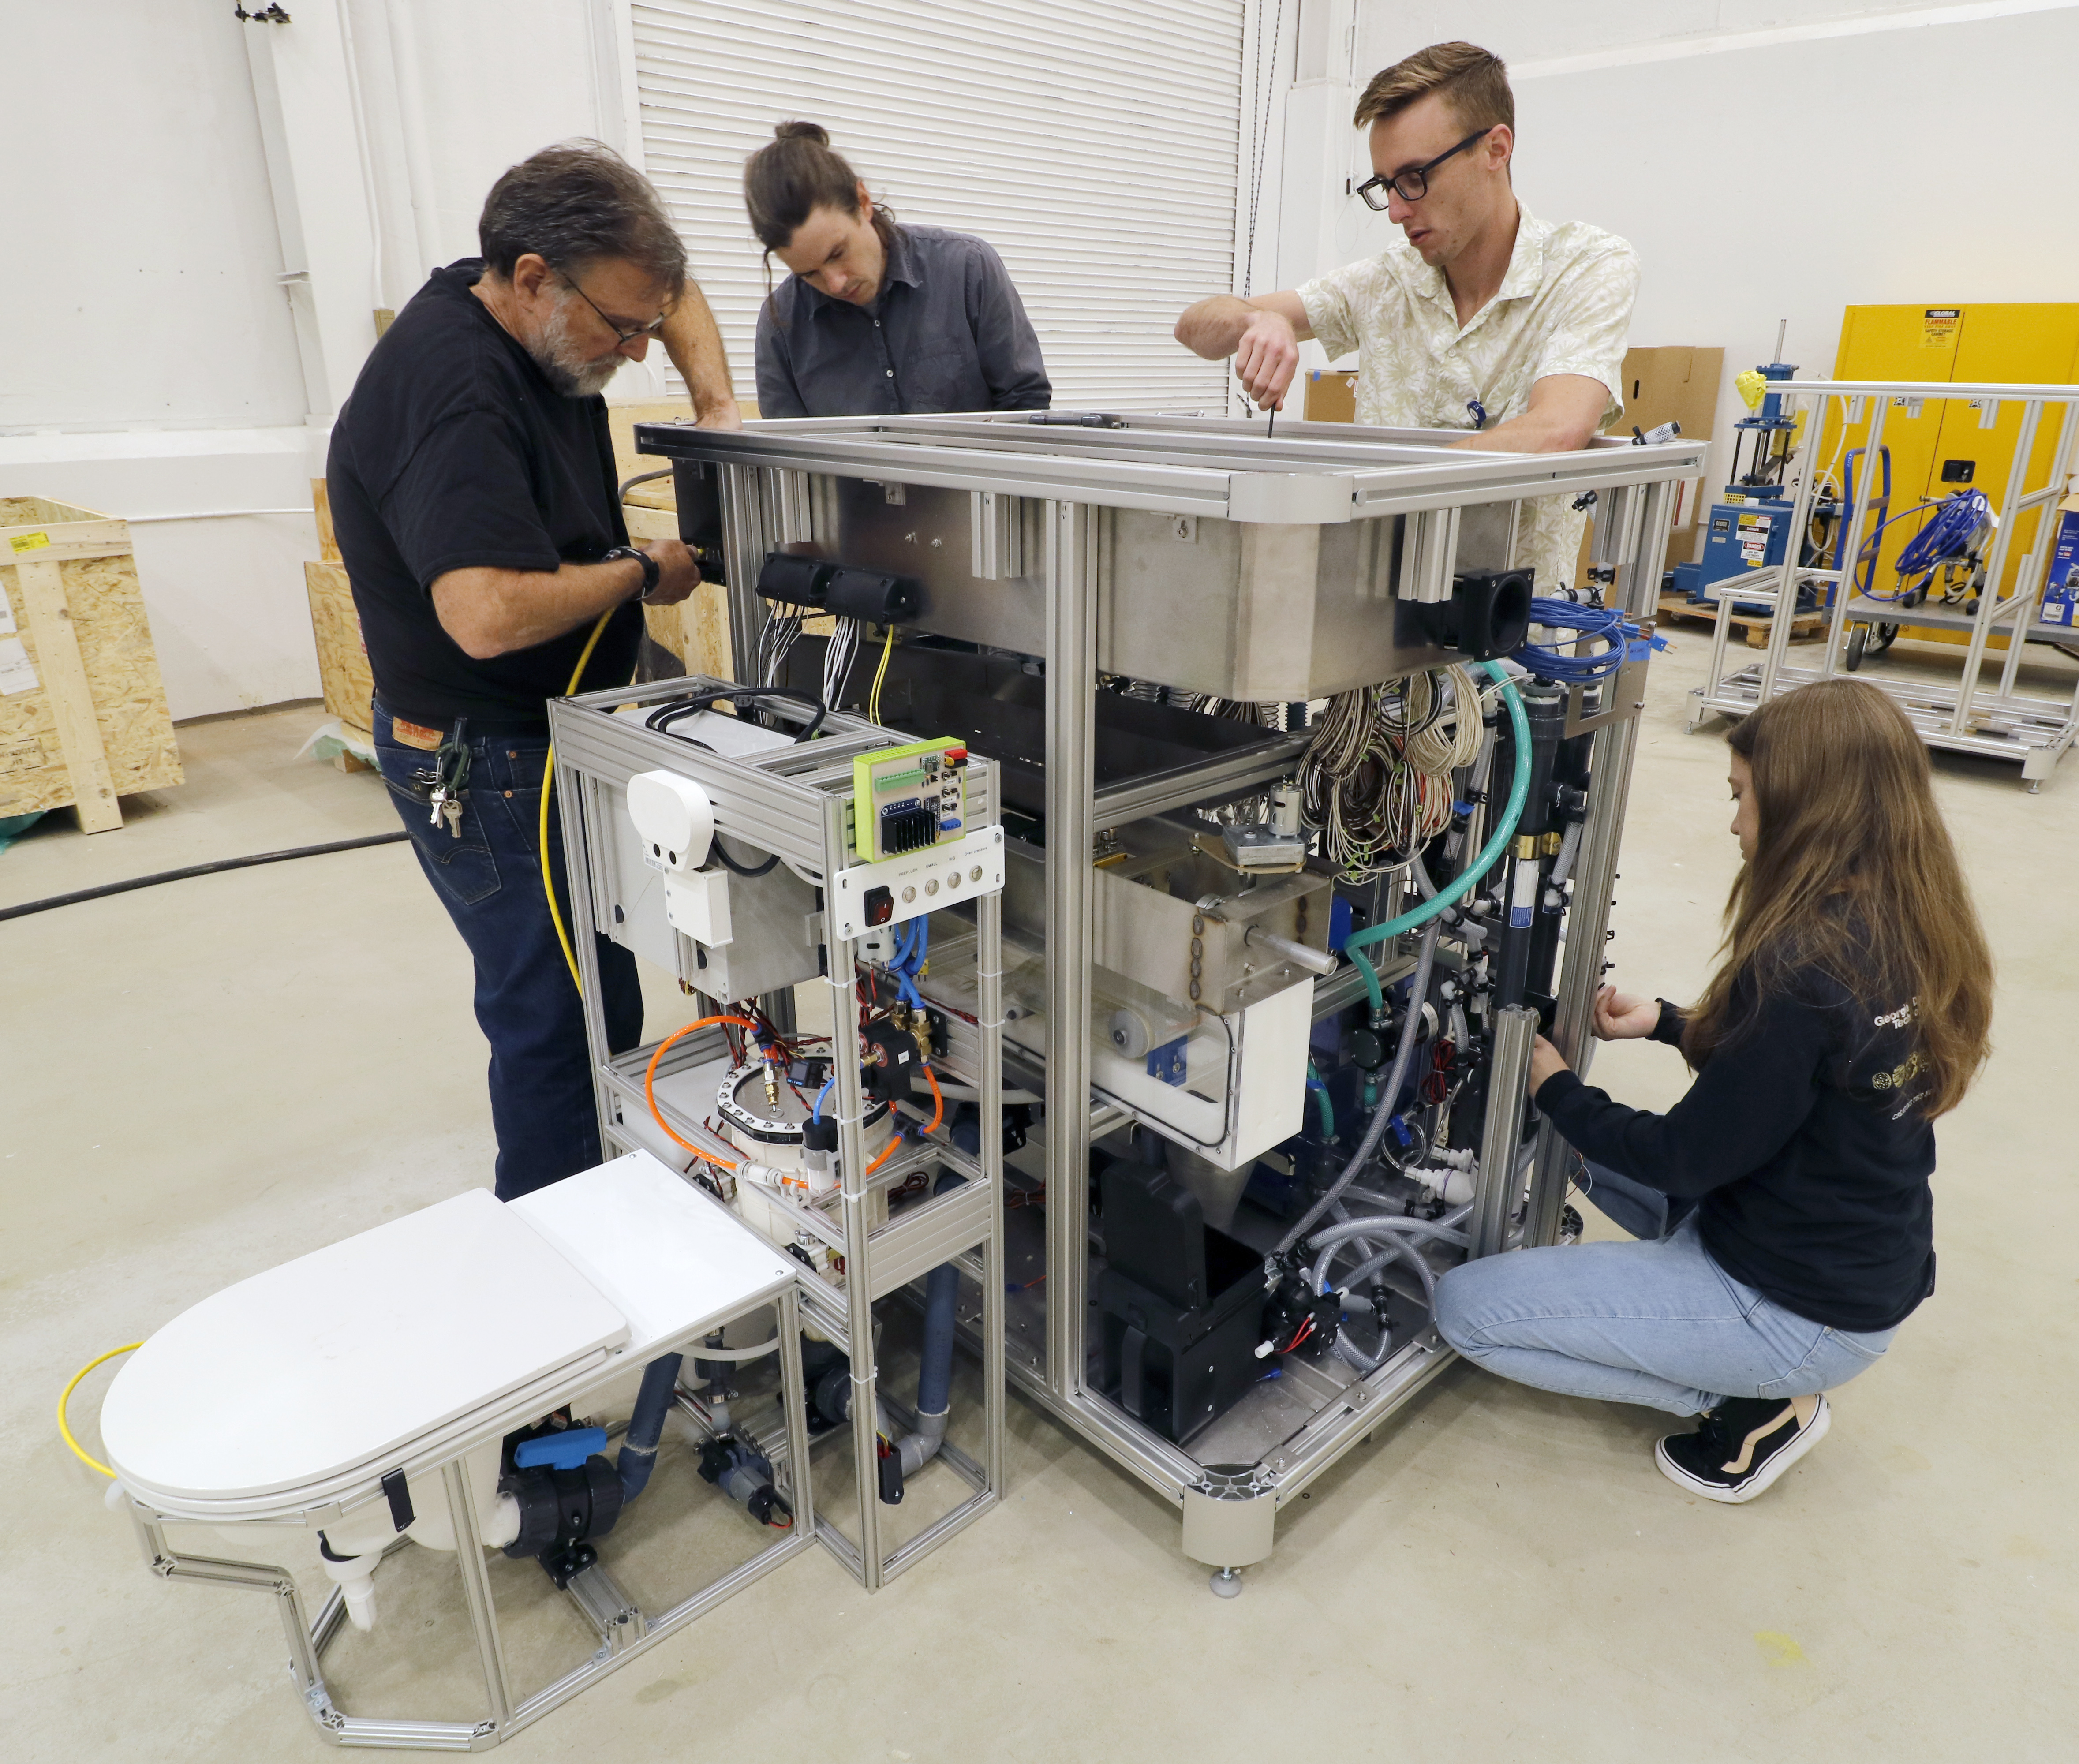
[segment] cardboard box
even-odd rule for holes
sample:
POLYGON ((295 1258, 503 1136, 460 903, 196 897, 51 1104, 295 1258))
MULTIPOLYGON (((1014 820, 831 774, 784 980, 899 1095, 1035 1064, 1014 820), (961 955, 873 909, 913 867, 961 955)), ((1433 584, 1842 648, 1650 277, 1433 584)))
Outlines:
POLYGON ((1354 422, 1354 396, 1358 374, 1348 370, 1310 370, 1305 378, 1303 417, 1306 421, 1354 422))
POLYGON ((2079 494, 2068 495, 2060 504, 2060 525, 2055 542, 2039 618, 2042 624, 2070 628, 2079 627, 2079 494))
MULTIPOLYGON (((1620 396, 1625 407, 1623 415, 1606 433, 1629 435, 1634 428, 1644 433, 1671 420, 1679 422, 1684 439, 1708 441, 1713 435, 1723 372, 1723 348, 1667 346, 1628 349, 1621 371, 1620 396)), ((1681 496, 1673 527, 1678 532, 1694 520, 1698 499, 1693 493, 1681 496)))

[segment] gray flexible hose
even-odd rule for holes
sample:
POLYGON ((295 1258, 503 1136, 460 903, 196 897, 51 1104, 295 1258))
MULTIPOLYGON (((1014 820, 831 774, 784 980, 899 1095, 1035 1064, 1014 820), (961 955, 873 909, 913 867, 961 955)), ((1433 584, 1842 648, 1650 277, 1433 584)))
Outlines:
POLYGON ((1345 1277, 1345 1286, 1352 1286, 1397 1258, 1405 1260, 1412 1266, 1423 1285, 1425 1298, 1433 1312, 1436 1289, 1436 1276, 1414 1244, 1395 1244, 1367 1260, 1345 1277))
MULTIPOLYGON (((1422 1282, 1426 1301, 1433 1316, 1435 1303, 1436 1285, 1434 1273, 1412 1243, 1394 1246, 1366 1261, 1349 1276, 1345 1285, 1350 1287, 1399 1256, 1412 1264, 1422 1282)), ((1364 1377, 1371 1375, 1383 1364, 1391 1336, 1381 1321, 1381 1352, 1376 1356, 1367 1356, 1350 1341, 1347 1333, 1339 1331, 1333 1351, 1336 1356, 1364 1377)))
POLYGON ((1390 1076, 1363 1139, 1332 1185, 1280 1239, 1275 1253, 1283 1255, 1305 1236, 1343 1193, 1374 1154, 1397 1102, 1417 1039, 1441 924, 1434 918, 1425 927, 1408 1000, 1408 1007, 1390 1076))
MULTIPOLYGON (((1390 1246, 1412 1245, 1422 1240, 1441 1243, 1457 1248, 1468 1247, 1464 1235, 1447 1231, 1395 1229, 1390 1222, 1360 1222, 1360 1228, 1339 1232, 1324 1244, 1318 1239, 1308 1247, 1320 1247, 1320 1253, 1312 1268, 1311 1287, 1317 1294, 1328 1290, 1328 1274, 1335 1258, 1346 1248, 1356 1248, 1361 1254, 1374 1252, 1380 1239, 1390 1246)), ((1388 1247, 1383 1252, 1389 1256, 1401 1252, 1397 1247, 1388 1247)), ((1353 1275, 1341 1283, 1346 1287, 1357 1277, 1353 1275)))

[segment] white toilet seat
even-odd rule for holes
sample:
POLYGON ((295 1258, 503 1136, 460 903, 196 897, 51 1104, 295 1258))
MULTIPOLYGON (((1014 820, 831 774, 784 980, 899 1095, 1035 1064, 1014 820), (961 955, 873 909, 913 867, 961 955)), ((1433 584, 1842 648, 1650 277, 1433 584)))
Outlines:
POLYGON ((111 1385, 100 1419, 109 1461, 131 1494, 165 1515, 212 1522, 298 1519, 377 1499, 383 1476, 398 1469, 423 1473, 474 1444, 548 1411, 569 1396, 780 1294, 799 1270, 724 1209, 646 1153, 619 1159, 507 1205, 481 1189, 459 1195, 228 1287, 172 1320, 132 1356, 111 1385))

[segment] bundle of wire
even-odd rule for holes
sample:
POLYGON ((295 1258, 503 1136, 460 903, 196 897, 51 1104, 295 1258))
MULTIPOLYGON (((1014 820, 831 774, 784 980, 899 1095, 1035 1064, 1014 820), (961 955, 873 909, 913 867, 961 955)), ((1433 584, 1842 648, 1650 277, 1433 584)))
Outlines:
POLYGON ((840 616, 834 618, 833 630, 826 643, 822 673, 822 700, 826 704, 835 709, 842 704, 842 696, 860 645, 861 621, 851 617, 840 616))
MULTIPOLYGON (((756 658, 759 680, 769 686, 780 682, 788 654, 801 634, 805 620, 814 613, 814 608, 774 602, 769 606, 767 618, 759 634, 756 658)), ((830 702, 826 694, 825 702, 830 702)))
POLYGON ((1612 676, 1625 664, 1633 641, 1642 633, 1617 609, 1541 596, 1532 600, 1530 626, 1575 633, 1554 642, 1525 641, 1511 658, 1542 678, 1566 683, 1587 683, 1612 676), (1604 646, 1585 655, 1578 652, 1583 642, 1600 643, 1604 646))
POLYGON ((1469 671, 1456 663, 1443 670, 1411 675, 1403 682, 1359 689, 1331 698, 1299 767, 1305 822, 1322 834, 1322 853, 1348 880, 1366 880, 1403 864, 1424 842, 1447 829, 1453 813, 1452 772, 1476 759, 1483 734, 1479 690, 1469 671))

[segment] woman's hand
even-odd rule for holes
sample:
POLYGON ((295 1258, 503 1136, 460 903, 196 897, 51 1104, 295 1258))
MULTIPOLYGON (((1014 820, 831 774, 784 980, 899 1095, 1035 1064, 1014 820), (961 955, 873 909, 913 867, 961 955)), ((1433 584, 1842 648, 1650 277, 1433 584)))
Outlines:
POLYGON ((1600 988, 1594 1004, 1593 1032, 1598 1039, 1608 1040, 1649 1037, 1659 1024, 1660 1006, 1657 999, 1640 999, 1617 993, 1615 989, 1608 985, 1600 988))
POLYGON ((1535 1039, 1529 1064, 1529 1090, 1533 1097, 1546 1081, 1558 1072, 1571 1070, 1567 1061, 1552 1043, 1541 1035, 1535 1039))

